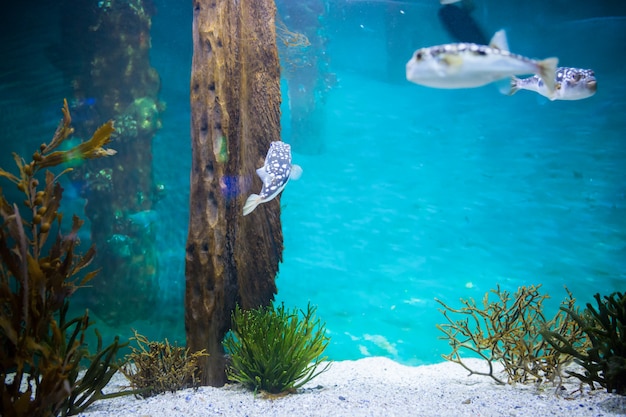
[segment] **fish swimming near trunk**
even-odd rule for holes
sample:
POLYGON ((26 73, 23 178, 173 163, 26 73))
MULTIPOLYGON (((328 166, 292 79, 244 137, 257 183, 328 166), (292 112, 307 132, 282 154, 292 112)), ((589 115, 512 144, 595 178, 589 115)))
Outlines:
POLYGON ((512 95, 521 90, 527 90, 536 92, 546 97, 551 100, 578 100, 587 98, 592 96, 596 93, 597 87, 597 83, 594 71, 589 69, 583 69, 567 67, 560 67, 556 69, 555 82, 555 88, 553 92, 549 92, 542 79, 536 75, 528 78, 521 79, 514 76, 511 79, 510 90, 507 95, 512 95))
POLYGON ((259 194, 251 194, 246 201, 243 208, 243 216, 247 215, 253 211, 259 204, 267 202, 271 200, 280 194, 290 179, 298 179, 302 173, 302 168, 297 165, 292 165, 291 149, 289 144, 279 141, 275 141, 271 143, 265 159, 264 166, 256 170, 257 174, 263 182, 262 188, 259 194))
POLYGON ((492 38, 489 45, 481 45, 473 43, 453 43, 423 48, 416 50, 406 65, 406 78, 413 83, 430 87, 448 89, 480 87, 495 81, 516 75, 529 74, 537 74, 543 79, 548 91, 553 91, 555 82, 555 71, 558 64, 558 58, 549 58, 539 61, 509 52, 505 30, 499 30, 492 38))

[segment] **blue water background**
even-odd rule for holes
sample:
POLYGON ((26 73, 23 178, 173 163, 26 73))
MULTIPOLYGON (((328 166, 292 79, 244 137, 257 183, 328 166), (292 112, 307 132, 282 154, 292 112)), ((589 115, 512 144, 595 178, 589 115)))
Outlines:
POLYGON ((325 153, 320 156, 293 156, 305 169, 301 181, 289 184, 284 194, 285 261, 278 282, 280 300, 300 306, 310 300, 319 305, 319 314, 327 321, 332 343, 329 353, 333 358, 351 359, 365 355, 385 355, 409 364, 430 363, 450 351, 435 325, 444 321, 434 297, 459 307, 458 297, 482 299, 484 293, 498 285, 513 292, 521 285, 542 284, 542 290, 554 298, 546 305, 552 314, 565 295, 564 284, 583 302, 590 301, 591 293, 624 290, 626 254, 626 154, 624 85, 619 55, 625 56, 625 18, 591 18, 589 9, 569 10, 571 16, 530 3, 527 10, 510 10, 491 2, 481 22, 489 32, 505 27, 512 49, 532 57, 560 56, 562 65, 595 68, 601 87, 594 98, 577 102, 552 102, 526 91, 511 97, 499 95, 494 85, 472 90, 435 90, 405 83, 385 82, 384 13, 396 12, 412 22, 400 28, 419 37, 420 46, 449 42, 434 17, 438 5, 429 6, 393 7, 365 3, 350 6, 337 27, 329 53, 340 82, 330 95, 326 109, 325 153), (586 33, 594 33, 594 41, 583 39, 586 33))
MULTIPOLYGON (((511 3, 476 0, 475 17, 489 34, 505 27, 512 51, 532 57, 558 56, 562 65, 595 69, 599 92, 588 100, 555 103, 525 90, 511 97, 501 95, 495 85, 463 90, 435 90, 390 78, 386 68, 385 19, 398 12, 398 28, 407 38, 406 62, 414 47, 451 42, 437 18, 436 0, 414 2, 330 1, 324 21, 331 70, 337 77, 323 108, 323 153, 316 155, 294 153, 293 158, 305 170, 300 180, 289 183, 281 198, 285 252, 277 282, 277 300, 291 306, 316 305, 332 339, 326 354, 332 359, 356 359, 371 355, 383 355, 407 364, 434 363, 450 350, 434 325, 444 322, 435 297, 457 307, 459 297, 479 299, 497 285, 512 292, 522 285, 542 284, 542 291, 553 296, 546 306, 552 314, 566 294, 565 284, 581 303, 591 301, 592 294, 626 290, 626 88, 623 75, 626 52, 626 10, 617 2, 532 1, 511 3)), ((162 306, 152 319, 131 324, 149 337, 183 341, 184 244, 187 236, 190 159, 189 79, 191 60, 191 8, 161 0, 153 24, 153 64, 163 78, 161 97, 167 104, 162 128, 154 139, 155 179, 169 191, 159 205, 159 281, 162 306)), ((17 94, 22 86, 2 87, 2 100, 13 113, 0 119, 17 127, 34 108, 40 122, 21 134, 32 138, 36 147, 54 131, 62 88, 53 80, 46 96, 29 87, 36 100, 17 94)), ((22 152, 34 148, 5 135, 2 144, 2 166, 7 166, 8 150, 22 152)), ((284 102, 284 140, 289 142, 288 102, 284 102)), ((103 332, 130 335, 130 327, 111 329, 98 325, 103 332)), ((51 79, 44 66, 34 70, 33 78, 51 79)))

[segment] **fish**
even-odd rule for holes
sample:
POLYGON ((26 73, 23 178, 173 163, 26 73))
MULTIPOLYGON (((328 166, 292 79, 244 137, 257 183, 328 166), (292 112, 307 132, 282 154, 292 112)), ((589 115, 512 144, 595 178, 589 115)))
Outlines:
POLYGON ((256 170, 257 174, 263 182, 262 188, 259 194, 251 194, 247 199, 243 208, 243 215, 245 216, 251 213, 258 205, 272 200, 281 193, 290 179, 298 180, 302 173, 302 168, 298 165, 292 165, 291 146, 281 141, 272 141, 262 167, 256 170))
POLYGON ((549 92, 542 79, 536 75, 531 77, 521 79, 514 76, 511 77, 510 90, 507 94, 512 95, 521 90, 527 90, 536 92, 552 101, 557 100, 578 100, 587 98, 593 96, 597 90, 597 81, 593 70, 568 67, 557 67, 555 77, 555 88, 553 92, 549 92))
POLYGON ((479 87, 501 79, 509 78, 514 75, 529 74, 538 74, 543 80, 549 92, 554 91, 555 85, 555 73, 559 58, 552 57, 539 61, 509 52, 505 30, 499 30, 492 38, 489 45, 481 45, 473 43, 453 43, 417 49, 406 65, 406 79, 414 83, 429 87, 449 89, 479 87))

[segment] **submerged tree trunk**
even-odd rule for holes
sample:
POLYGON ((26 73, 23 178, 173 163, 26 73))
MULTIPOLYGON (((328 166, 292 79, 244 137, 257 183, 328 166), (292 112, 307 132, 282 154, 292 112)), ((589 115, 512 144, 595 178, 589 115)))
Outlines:
POLYGON ((151 29, 154 6, 151 0, 101 2, 100 8, 83 0, 67 0, 62 2, 61 44, 55 48, 51 45, 58 66, 74 90, 74 97, 69 103, 77 138, 87 139, 106 120, 113 119, 115 131, 112 135, 112 146, 117 152, 116 157, 97 160, 92 164, 77 165, 70 175, 77 189, 86 202, 85 213, 90 222, 92 243, 96 245, 98 254, 93 264, 102 270, 89 290, 81 293, 80 298, 101 319, 111 326, 120 326, 153 316, 159 292, 158 277, 158 255, 156 241, 158 223, 157 202, 162 196, 162 188, 154 182, 152 162, 152 141, 161 124, 160 116, 165 106, 158 99, 161 82, 157 72, 150 64, 151 29))
POLYGON ((230 314, 237 302, 245 309, 268 304, 276 292, 274 280, 282 254, 283 245, 279 198, 260 206, 249 216, 242 216, 243 204, 249 194, 260 190, 261 182, 256 178, 255 169, 261 166, 271 141, 280 139, 280 72, 275 36, 275 6, 273 0, 194 0, 193 31, 194 47, 191 82, 192 142, 192 160, 189 231, 186 252, 185 321, 188 347, 192 351, 206 349, 210 356, 201 363, 202 383, 219 387, 225 383, 225 362, 221 341, 230 327, 230 314))

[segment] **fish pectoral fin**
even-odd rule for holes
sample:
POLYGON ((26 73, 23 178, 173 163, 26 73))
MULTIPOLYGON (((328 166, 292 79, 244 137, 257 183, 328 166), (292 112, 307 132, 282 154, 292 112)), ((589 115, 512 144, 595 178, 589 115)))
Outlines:
POLYGON ((558 63, 558 58, 552 57, 553 58, 548 58, 538 62, 538 74, 536 74, 540 76, 549 92, 552 93, 555 91, 556 81, 556 70, 558 63))
POLYGON ((257 194, 251 194, 246 201, 243 208, 243 215, 245 216, 252 212, 257 206, 263 202, 261 197, 257 194))
POLYGON ((446 68, 446 74, 454 73, 460 70, 462 66, 463 62, 463 58, 461 56, 453 54, 444 54, 438 59, 441 63, 445 64, 446 68))
POLYGON ((503 51, 508 51, 509 49, 508 42, 505 30, 501 29, 494 34, 490 41, 489 47, 503 51))
POLYGON ((292 164, 289 178, 293 180, 296 180, 300 178, 302 174, 303 170, 302 169, 299 165, 293 165, 292 164))
POLYGON ((265 183, 266 179, 267 178, 269 174, 267 172, 265 168, 265 166, 262 167, 256 170, 257 175, 259 176, 263 183, 265 183))
POLYGON ((547 95, 550 101, 554 101, 558 99, 558 96, 559 92, 562 88, 562 84, 559 82, 558 81, 555 85, 554 91, 553 91, 547 95))
POLYGON ((275 175, 266 171, 265 165, 264 167, 260 168, 256 170, 257 174, 260 178, 261 179, 264 186, 269 186, 275 179, 275 175))

